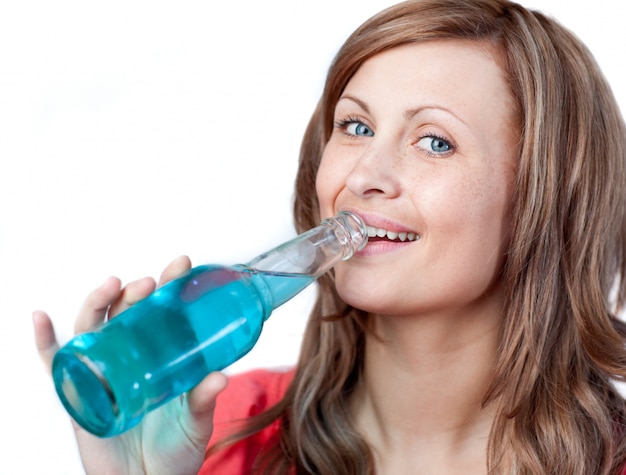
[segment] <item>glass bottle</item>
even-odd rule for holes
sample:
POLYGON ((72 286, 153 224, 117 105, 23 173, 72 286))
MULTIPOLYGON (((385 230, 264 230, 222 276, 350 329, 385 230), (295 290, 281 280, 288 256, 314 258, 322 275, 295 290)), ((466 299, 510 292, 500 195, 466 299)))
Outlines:
POLYGON ((334 217, 325 220, 318 226, 255 258, 247 264, 230 266, 206 265, 195 267, 181 277, 166 284, 144 299, 93 331, 77 335, 58 351, 53 360, 52 373, 57 392, 66 409, 79 425, 97 436, 106 437, 117 435, 138 424, 146 413, 193 388, 210 372, 223 369, 250 351, 258 339, 264 322, 273 310, 297 294, 340 261, 350 258, 355 251, 365 246, 367 239, 366 227, 358 216, 350 212, 341 212, 334 217))

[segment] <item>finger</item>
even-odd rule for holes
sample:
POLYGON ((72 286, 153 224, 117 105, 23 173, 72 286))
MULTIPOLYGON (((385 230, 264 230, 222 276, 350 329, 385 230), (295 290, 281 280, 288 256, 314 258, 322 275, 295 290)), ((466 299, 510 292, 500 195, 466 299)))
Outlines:
POLYGON ((100 287, 90 293, 84 303, 75 322, 74 329, 76 334, 83 333, 93 328, 100 323, 104 321, 109 307, 120 295, 121 281, 115 277, 109 277, 100 287))
POLYGON ((108 319, 112 318, 136 303, 145 298, 156 289, 156 284, 153 278, 149 277, 146 277, 129 283, 124 287, 115 301, 110 304, 108 315, 108 319))
POLYGON ((216 404, 216 398, 226 387, 228 383, 228 377, 222 373, 215 372, 210 374, 196 387, 187 394, 181 414, 180 422, 182 428, 194 445, 200 449, 204 450, 210 438, 213 428, 213 417, 216 404))
POLYGON ((51 320, 45 312, 41 311, 35 311, 32 315, 34 335, 36 347, 39 355, 42 360, 47 371, 51 371, 52 360, 59 347, 51 320))
POLYGON ((174 279, 179 277, 186 272, 191 268, 191 262, 188 256, 180 256, 175 259, 165 268, 160 277, 158 286, 161 286, 170 281, 174 279))

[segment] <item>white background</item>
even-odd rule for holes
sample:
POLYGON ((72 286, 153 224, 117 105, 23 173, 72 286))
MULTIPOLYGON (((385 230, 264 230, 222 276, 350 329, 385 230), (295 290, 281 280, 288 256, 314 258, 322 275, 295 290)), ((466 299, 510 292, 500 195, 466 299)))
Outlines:
MULTIPOLYGON (((63 342, 71 336, 73 319, 85 295, 112 274, 126 282, 147 275, 157 276, 170 259, 185 253, 196 263, 240 263, 294 235, 291 222, 292 187, 301 135, 322 89, 324 75, 334 53, 350 32, 371 14, 395 2, 390 0, 242 1, 236 2, 137 0, 99 2, 59 0, 0 0, 0 434, 0 474, 82 474, 69 424, 35 352, 31 334, 31 311, 39 308, 51 313, 63 342)), ((626 111, 626 68, 623 14, 614 11, 614 0, 580 1, 536 0, 524 3, 558 17, 590 46, 611 82, 622 107, 626 111)), ((313 292, 308 291, 277 311, 269 320, 257 348, 230 370, 292 364, 297 356, 300 334, 313 292)))

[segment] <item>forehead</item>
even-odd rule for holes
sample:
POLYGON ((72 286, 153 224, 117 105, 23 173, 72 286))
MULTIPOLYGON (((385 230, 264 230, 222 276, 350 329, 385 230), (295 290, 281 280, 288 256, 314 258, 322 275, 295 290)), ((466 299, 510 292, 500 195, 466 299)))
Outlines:
MULTIPOLYGON (((493 80, 497 77, 505 82, 505 72, 502 66, 502 55, 495 45, 487 41, 476 41, 456 39, 440 39, 406 44, 388 49, 369 58, 361 65, 350 82, 359 76, 370 75, 388 67, 402 79, 402 72, 412 73, 421 71, 425 75, 439 76, 461 71, 465 73, 472 73, 471 76, 477 78, 491 76, 493 80)), ((451 79, 456 75, 452 74, 451 79)))
POLYGON ((355 94, 369 96, 371 100, 387 101, 391 98, 418 103, 436 102, 457 111, 500 113, 508 118, 512 116, 515 108, 500 53, 493 44, 483 41, 455 40, 435 40, 404 45, 390 49, 376 55, 364 62, 347 84, 344 94, 355 94))

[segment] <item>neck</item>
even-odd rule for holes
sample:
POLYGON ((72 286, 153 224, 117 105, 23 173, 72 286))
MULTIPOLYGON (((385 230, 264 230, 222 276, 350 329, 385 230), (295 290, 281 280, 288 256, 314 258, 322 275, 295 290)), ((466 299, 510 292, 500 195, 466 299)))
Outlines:
POLYGON ((493 417, 493 408, 482 408, 485 392, 492 380, 501 316, 501 302, 490 299, 477 308, 441 315, 399 316, 374 316, 374 333, 367 336, 363 379, 354 399, 355 416, 361 430, 374 449, 379 464, 386 466, 382 473, 397 473, 399 460, 404 460, 413 467, 420 466, 430 474, 432 467, 449 467, 451 471, 459 467, 459 473, 473 473, 468 469, 473 463, 478 473, 484 472, 486 465, 486 446, 493 417), (394 460, 395 467, 389 466, 385 461, 394 460))

